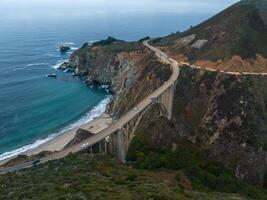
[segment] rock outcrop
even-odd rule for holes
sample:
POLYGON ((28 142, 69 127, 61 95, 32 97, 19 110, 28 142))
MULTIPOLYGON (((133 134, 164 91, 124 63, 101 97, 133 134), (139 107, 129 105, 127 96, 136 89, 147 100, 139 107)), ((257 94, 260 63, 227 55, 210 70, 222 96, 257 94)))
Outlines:
MULTIPOLYGON (((168 150, 175 150, 183 139, 193 144, 202 151, 207 151, 208 158, 212 160, 218 160, 238 178, 254 184, 263 184, 266 173, 266 148, 267 142, 266 131, 267 117, 266 112, 267 94, 264 88, 267 86, 267 78, 259 76, 237 76, 216 72, 212 72, 184 67, 179 76, 173 110, 173 118, 171 122, 166 119, 157 117, 156 111, 143 120, 142 131, 136 134, 142 135, 143 140, 148 140, 151 146, 168 150)), ((115 118, 119 117, 166 81, 171 74, 169 66, 160 62, 152 52, 141 44, 116 41, 112 44, 83 47, 72 54, 69 61, 65 65, 72 69, 75 69, 76 73, 87 77, 87 83, 94 84, 108 84, 114 93, 113 99, 109 106, 107 111, 115 118)), ((187 39, 192 41, 193 37, 187 39)), ((187 43, 186 39, 183 43, 187 43)))
POLYGON ((71 47, 64 45, 63 45, 59 47, 59 49, 61 53, 65 53, 70 50, 71 50, 71 47))
POLYGON ((151 146, 157 148, 168 150, 175 150, 178 145, 181 145, 181 139, 188 141, 201 151, 207 152, 208 159, 219 161, 238 178, 250 183, 262 185, 267 174, 266 152, 267 140, 267 93, 265 89, 267 85, 267 77, 261 76, 238 76, 215 72, 211 72, 203 70, 192 69, 188 67, 183 67, 178 82, 174 103, 173 118, 171 122, 161 118, 156 119, 152 117, 154 114, 150 113, 137 130, 137 134, 151 146))
POLYGON ((170 78, 171 73, 169 65, 160 62, 154 54, 140 43, 128 43, 116 40, 112 43, 107 45, 94 45, 79 49, 71 55, 69 62, 66 66, 75 70, 77 74, 87 76, 87 84, 105 85, 109 85, 114 94, 112 102, 109 106, 108 111, 113 114, 114 117, 118 117, 133 107, 146 96, 153 92, 157 88, 170 78))

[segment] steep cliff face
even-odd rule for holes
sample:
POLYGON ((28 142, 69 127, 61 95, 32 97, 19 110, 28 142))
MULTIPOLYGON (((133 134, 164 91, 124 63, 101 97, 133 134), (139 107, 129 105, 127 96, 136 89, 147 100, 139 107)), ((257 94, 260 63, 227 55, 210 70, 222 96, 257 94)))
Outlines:
POLYGON ((74 68, 77 74, 81 74, 86 75, 88 84, 106 84, 110 85, 111 89, 114 93, 113 99, 108 109, 115 117, 119 117, 119 116, 135 106, 135 104, 151 93, 166 81, 171 75, 170 66, 160 62, 154 54, 140 43, 130 43, 119 41, 106 45, 100 45, 81 48, 71 55, 69 63, 69 67, 74 68))
POLYGON ((267 106, 267 93, 265 89, 267 85, 267 78, 259 76, 237 76, 214 72, 210 72, 202 70, 196 70, 187 67, 182 68, 177 87, 174 103, 173 118, 171 123, 162 118, 151 120, 147 119, 138 131, 139 136, 150 145, 156 148, 175 150, 180 143, 181 138, 189 141, 202 151, 207 151, 209 160, 217 160, 223 163, 226 168, 232 171, 237 178, 256 184, 263 184, 267 171, 266 159, 267 141, 267 106))

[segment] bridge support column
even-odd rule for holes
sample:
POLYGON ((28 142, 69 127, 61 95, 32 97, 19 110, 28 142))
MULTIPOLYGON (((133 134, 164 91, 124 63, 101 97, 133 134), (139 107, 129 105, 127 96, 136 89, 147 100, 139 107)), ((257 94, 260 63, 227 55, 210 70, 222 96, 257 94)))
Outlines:
POLYGON ((167 98, 168 100, 167 105, 168 111, 167 109, 168 115, 168 119, 170 120, 172 116, 173 103, 173 99, 174 95, 175 85, 173 84, 169 89, 168 94, 168 98, 167 98))
POLYGON ((104 153, 107 154, 108 153, 107 146, 107 142, 105 138, 104 143, 104 153))
POLYGON ((115 150, 114 154, 115 152, 115 157, 120 161, 123 163, 126 163, 126 155, 125 144, 124 133, 122 129, 119 129, 118 131, 114 133, 114 140, 115 138, 114 144, 115 150))
POLYGON ((93 155, 93 148, 94 147, 90 146, 90 155, 93 155))
POLYGON ((111 155, 113 155, 114 151, 113 144, 113 138, 114 136, 113 135, 115 134, 111 134, 108 139, 108 153, 111 155))
POLYGON ((99 147, 99 152, 101 155, 102 151, 102 141, 100 141, 98 145, 99 147))

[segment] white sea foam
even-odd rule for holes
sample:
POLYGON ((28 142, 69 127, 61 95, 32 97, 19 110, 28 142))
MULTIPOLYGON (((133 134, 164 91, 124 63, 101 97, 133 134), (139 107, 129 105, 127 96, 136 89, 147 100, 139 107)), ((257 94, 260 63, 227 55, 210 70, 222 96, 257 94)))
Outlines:
POLYGON ((8 158, 14 157, 27 151, 34 149, 43 144, 51 140, 57 136, 66 132, 74 128, 81 126, 81 125, 91 121, 96 117, 101 115, 105 110, 107 105, 110 101, 111 97, 109 96, 101 101, 99 104, 94 107, 87 113, 78 120, 75 122, 66 127, 61 129, 58 133, 55 133, 51 135, 44 139, 40 139, 31 144, 27 145, 12 151, 6 152, 0 155, 0 160, 4 160, 8 158))
POLYGON ((63 45, 75 45, 75 43, 71 42, 63 42, 63 45))
POLYGON ((76 43, 70 42, 63 42, 59 45, 57 46, 59 47, 63 45, 69 46, 71 49, 71 51, 74 51, 78 49, 80 47, 77 47, 76 43))
POLYGON ((71 50, 74 51, 78 50, 80 48, 78 47, 71 47, 71 50))
POLYGON ((26 69, 26 66, 22 66, 24 67, 19 67, 13 68, 10 70, 8 71, 18 71, 26 69))
POLYGON ((58 69, 62 63, 63 64, 65 62, 69 61, 67 60, 62 60, 58 61, 55 65, 50 66, 54 69, 58 69))
POLYGON ((49 65, 47 64, 49 63, 34 63, 26 65, 26 67, 37 66, 49 65))
POLYGON ((50 57, 57 58, 59 58, 61 56, 57 53, 46 53, 48 54, 44 54, 50 57))

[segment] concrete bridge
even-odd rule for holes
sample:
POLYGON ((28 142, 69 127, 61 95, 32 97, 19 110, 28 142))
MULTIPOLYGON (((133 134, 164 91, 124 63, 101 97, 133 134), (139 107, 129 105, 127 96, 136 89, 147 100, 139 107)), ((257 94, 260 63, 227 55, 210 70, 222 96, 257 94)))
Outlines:
POLYGON ((135 131, 143 117, 156 103, 160 109, 160 115, 164 116, 170 120, 172 115, 172 112, 174 93, 177 79, 179 75, 179 70, 178 63, 174 60, 170 58, 164 53, 157 49, 149 45, 145 40, 144 45, 154 51, 158 58, 164 62, 170 64, 172 72, 172 75, 168 81, 166 82, 159 88, 141 102, 133 109, 128 112, 112 125, 98 134, 92 138, 88 140, 87 150, 92 154, 96 152, 108 153, 113 155, 119 160, 124 163, 129 146, 134 135, 135 131), (95 138, 96 138, 96 142, 90 142, 95 138))
MULTIPOLYGON (((143 44, 155 52, 155 53, 160 60, 166 63, 170 64, 172 72, 170 79, 164 83, 164 84, 143 100, 134 108, 126 113, 116 121, 112 123, 109 127, 105 129, 96 135, 70 148, 54 153, 51 155, 41 159, 39 163, 44 163, 50 160, 58 159, 66 156, 70 153, 78 152, 86 149, 90 154, 97 153, 108 153, 113 155, 119 160, 124 163, 125 163, 126 154, 129 147, 131 141, 134 136, 135 131, 143 117, 154 105, 159 105, 160 111, 160 115, 164 116, 169 119, 171 119, 172 113, 173 101, 176 84, 179 74, 179 64, 174 60, 170 58, 164 53, 158 49, 149 45, 147 40, 143 44), (86 144, 86 146, 82 145, 86 144)), ((26 168, 33 166, 33 162, 28 162, 13 167, 0 169, 0 174, 26 168)))

